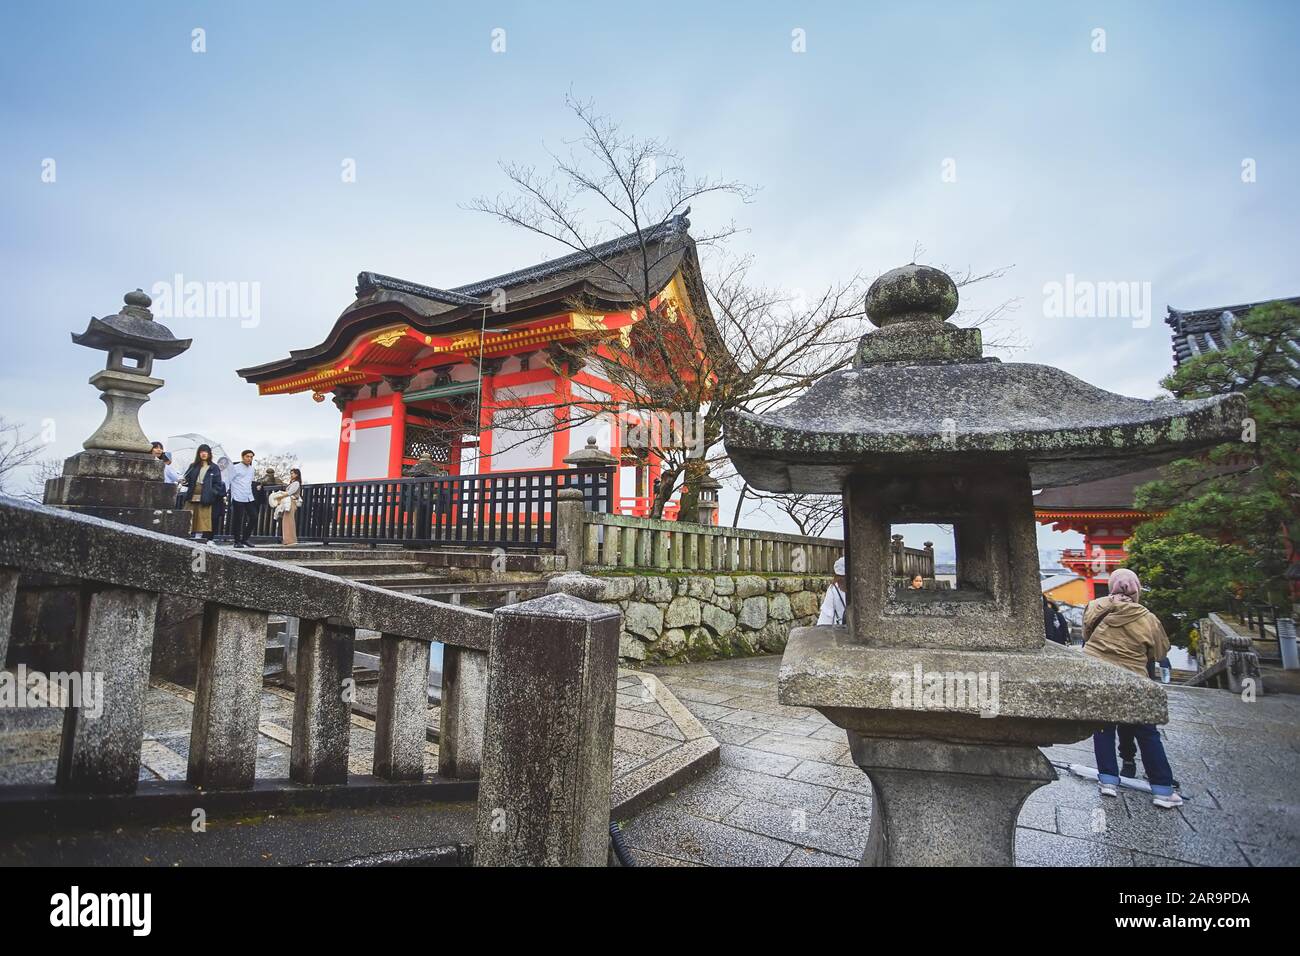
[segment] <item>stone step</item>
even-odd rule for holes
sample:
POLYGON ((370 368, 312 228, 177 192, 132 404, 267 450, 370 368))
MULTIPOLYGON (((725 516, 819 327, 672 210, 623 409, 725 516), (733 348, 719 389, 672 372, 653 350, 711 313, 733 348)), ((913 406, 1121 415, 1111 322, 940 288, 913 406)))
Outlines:
POLYGON ((343 575, 351 580, 395 591, 409 591, 414 588, 423 588, 437 585, 445 581, 445 577, 416 572, 409 573, 364 573, 343 575))
POLYGON ((293 562, 300 567, 338 576, 352 578, 385 574, 405 574, 425 573, 425 565, 418 561, 398 560, 385 558, 366 561, 360 560, 316 560, 293 562))
POLYGON ((401 558, 411 555, 411 550, 398 546, 380 546, 372 548, 364 546, 350 547, 293 546, 259 545, 254 549, 262 556, 270 559, 296 562, 300 560, 321 560, 378 557, 394 557, 401 558))
POLYGON ((511 603, 517 603, 543 594, 546 586, 544 582, 529 583, 516 582, 512 583, 481 583, 456 585, 452 584, 402 589, 407 593, 444 603, 489 610, 511 603))

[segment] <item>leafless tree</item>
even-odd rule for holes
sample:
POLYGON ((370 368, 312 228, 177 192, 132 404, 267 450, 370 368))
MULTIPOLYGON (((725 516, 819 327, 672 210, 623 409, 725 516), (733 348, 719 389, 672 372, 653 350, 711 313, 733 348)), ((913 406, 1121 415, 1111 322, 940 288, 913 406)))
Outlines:
POLYGON ((830 527, 842 519, 842 497, 838 495, 822 495, 760 492, 745 484, 732 526, 738 526, 741 507, 746 497, 752 499, 756 506, 751 513, 773 510, 785 515, 795 524, 800 534, 813 537, 823 537, 830 527))
POLYGON ((23 426, 19 423, 0 417, 0 494, 18 495, 18 472, 33 463, 45 449, 38 435, 27 434, 23 426))
POLYGON ((255 464, 255 471, 260 481, 269 470, 282 483, 288 483, 291 469, 300 467, 299 457, 294 453, 288 452, 286 453, 275 453, 259 456, 255 464))
MULTIPOLYGON (((655 268, 681 248, 656 241, 657 232, 702 197, 721 196, 749 202, 754 190, 734 181, 689 176, 683 158, 663 141, 630 137, 589 103, 567 100, 583 131, 565 155, 552 151, 553 169, 541 174, 531 165, 503 164, 512 188, 508 193, 474 200, 469 206, 511 225, 548 238, 589 260, 591 274, 627 294, 636 321, 626 339, 612 336, 548 352, 552 366, 570 371, 586 365, 617 388, 617 400, 587 389, 574 403, 533 404, 525 399, 499 401, 494 420, 494 455, 507 449, 499 441, 508 430, 514 447, 594 420, 668 422, 676 427, 637 429, 639 453, 655 456, 663 466, 651 513, 658 517, 679 486, 686 485, 679 516, 695 520, 697 482, 726 459, 721 445, 723 416, 734 409, 760 413, 787 403, 821 377, 849 365, 866 326, 863 305, 868 279, 861 273, 831 284, 807 301, 752 280, 750 258, 727 255, 715 245, 735 232, 735 224, 694 238, 694 245, 712 253, 707 268, 686 280, 697 283, 694 299, 708 303, 708 315, 681 315, 675 304, 659 301, 663 278, 655 268), (613 260, 596 247, 614 235, 638 236, 634 267, 613 260)), ((999 277, 1005 270, 957 277, 960 285, 999 277)), ((1007 306, 979 318, 975 324, 994 322, 1007 306)), ((569 302, 574 312, 593 311, 594 303, 569 302)))
POLYGON ((37 503, 44 501, 45 485, 48 480, 62 476, 64 461, 57 457, 47 457, 35 461, 31 468, 30 483, 27 490, 21 496, 37 503))

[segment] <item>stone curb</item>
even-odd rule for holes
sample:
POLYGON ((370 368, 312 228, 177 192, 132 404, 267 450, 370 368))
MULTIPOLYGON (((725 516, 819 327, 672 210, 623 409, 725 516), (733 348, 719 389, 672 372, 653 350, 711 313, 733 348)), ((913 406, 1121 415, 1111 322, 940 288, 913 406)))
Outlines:
POLYGON ((718 765, 720 758, 720 746, 707 730, 655 675, 621 668, 617 674, 620 679, 631 677, 638 679, 653 693, 655 701, 662 707, 685 740, 680 745, 615 780, 611 792, 611 816, 622 821, 631 817, 718 765))

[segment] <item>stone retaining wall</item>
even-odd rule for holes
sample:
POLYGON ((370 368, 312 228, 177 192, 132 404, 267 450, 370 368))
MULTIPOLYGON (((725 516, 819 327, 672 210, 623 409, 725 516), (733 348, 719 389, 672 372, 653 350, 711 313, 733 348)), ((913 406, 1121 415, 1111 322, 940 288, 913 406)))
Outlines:
POLYGON ((601 593, 589 599, 618 605, 623 614, 619 653, 622 660, 653 663, 701 661, 775 653, 783 650, 791 627, 814 625, 831 578, 825 575, 672 573, 652 575, 603 573, 592 576, 604 586, 601 593))

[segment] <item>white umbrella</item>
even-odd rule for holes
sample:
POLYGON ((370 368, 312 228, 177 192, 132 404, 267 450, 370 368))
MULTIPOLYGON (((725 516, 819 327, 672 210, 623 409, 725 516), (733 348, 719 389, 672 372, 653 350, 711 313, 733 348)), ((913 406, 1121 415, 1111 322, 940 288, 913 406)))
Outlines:
POLYGON ((199 445, 208 444, 211 449, 213 462, 218 462, 223 458, 229 458, 222 445, 196 433, 188 433, 168 437, 166 441, 166 450, 172 454, 174 466, 183 471, 194 459, 199 445))

